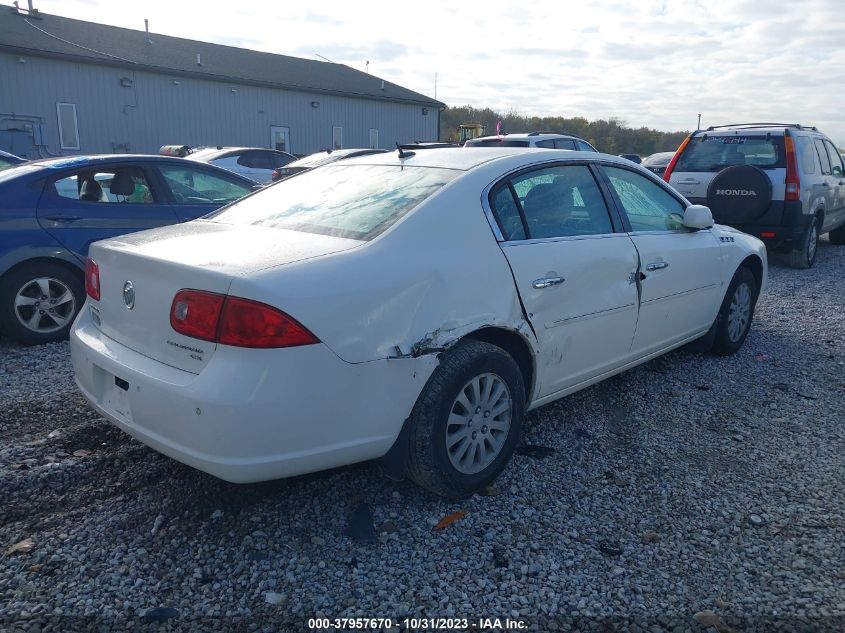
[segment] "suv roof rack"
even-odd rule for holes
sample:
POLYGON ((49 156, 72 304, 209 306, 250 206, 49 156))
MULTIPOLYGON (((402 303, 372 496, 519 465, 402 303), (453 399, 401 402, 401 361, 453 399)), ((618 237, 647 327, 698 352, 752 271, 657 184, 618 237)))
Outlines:
POLYGON ((543 134, 557 134, 561 135, 572 136, 569 134, 564 132, 554 131, 533 131, 529 133, 526 135, 531 136, 537 136, 543 134))
POLYGON ((764 123, 744 123, 713 126, 708 127, 705 131, 712 131, 717 129, 734 128, 748 129, 768 127, 778 127, 795 128, 800 130, 805 128, 817 131, 816 126, 806 126, 796 123, 764 123))

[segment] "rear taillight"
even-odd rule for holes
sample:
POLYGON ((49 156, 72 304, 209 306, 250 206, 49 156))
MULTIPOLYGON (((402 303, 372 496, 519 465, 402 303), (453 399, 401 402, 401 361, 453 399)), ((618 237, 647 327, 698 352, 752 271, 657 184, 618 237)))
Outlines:
POLYGON ((279 170, 280 169, 274 169, 271 174, 271 181, 273 182, 277 181, 281 178, 281 174, 279 170))
POLYGON ((261 348, 281 348, 314 344, 320 342, 312 333, 290 316, 272 306, 252 300, 195 290, 179 290, 174 298, 170 315, 171 325, 176 332, 192 337, 238 347, 261 348))
POLYGON ((693 137, 690 135, 682 142, 664 171, 663 178, 666 182, 669 182, 672 173, 681 155, 693 137))
POLYGON ((170 314, 170 324, 176 332, 195 338, 211 341, 216 341, 219 321, 222 307, 225 300, 225 295, 195 290, 184 289, 177 292, 172 303, 170 314))
POLYGON ((101 296, 100 289, 100 283, 99 268, 96 262, 89 258, 86 260, 85 277, 85 286, 87 295, 92 299, 99 301, 101 296))
POLYGON ((787 133, 784 138, 786 158, 785 201, 791 201, 800 200, 800 180, 797 165, 794 143, 793 138, 787 133))

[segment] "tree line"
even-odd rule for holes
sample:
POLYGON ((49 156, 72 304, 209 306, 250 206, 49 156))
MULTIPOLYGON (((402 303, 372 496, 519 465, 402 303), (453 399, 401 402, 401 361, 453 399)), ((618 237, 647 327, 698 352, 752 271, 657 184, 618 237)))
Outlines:
POLYGON ((441 113, 441 141, 458 141, 459 125, 467 123, 479 123, 486 126, 486 135, 495 135, 497 121, 501 121, 503 133, 542 131, 560 132, 577 136, 586 140, 602 152, 613 154, 632 153, 644 156, 657 152, 675 151, 689 132, 685 131, 665 132, 645 127, 633 128, 626 126, 625 122, 616 118, 589 121, 582 117, 542 117, 522 115, 516 112, 500 113, 488 108, 479 109, 467 105, 447 108, 441 113))

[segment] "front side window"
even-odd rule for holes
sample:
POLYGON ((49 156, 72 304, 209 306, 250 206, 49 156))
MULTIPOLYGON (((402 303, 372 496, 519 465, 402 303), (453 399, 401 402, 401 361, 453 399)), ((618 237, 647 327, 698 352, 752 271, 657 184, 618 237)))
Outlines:
POLYGON ((76 109, 76 105, 69 103, 57 103, 57 109, 58 125, 61 149, 80 150, 76 109))
POLYGON ((148 180, 142 170, 138 168, 125 168, 121 169, 98 171, 86 170, 67 175, 53 182, 54 191, 60 197, 92 203, 151 203, 155 202, 148 180))
POLYGON ((251 191, 250 187, 241 183, 202 170, 189 167, 175 166, 159 166, 161 173, 172 192, 175 200, 179 204, 227 204, 242 197, 251 191))
POLYGON ((282 181, 281 182, 207 217, 216 222, 239 225, 248 224, 362 240, 372 239, 460 174, 460 171, 437 168, 372 165, 328 165, 282 181))
POLYGON ((548 139, 546 140, 538 141, 535 145, 536 147, 545 148, 555 148, 555 139, 548 139))
POLYGON ((684 230, 683 223, 684 205, 660 185, 645 177, 630 170, 608 166, 603 167, 630 223, 632 232, 643 231, 675 231, 684 230))
POLYGON ((577 150, 575 142, 571 139, 555 139, 554 144, 555 148, 560 149, 573 150, 577 150))
POLYGON ((614 232, 608 210, 597 184, 588 167, 583 165, 565 165, 535 170, 517 175, 494 191, 491 204, 505 239, 525 239, 525 233, 517 224, 514 212, 521 208, 529 239, 537 239, 605 234, 614 232))
POLYGON ((512 140, 495 138, 493 139, 485 139, 468 141, 465 146, 468 147, 528 147, 530 143, 526 140, 512 140))

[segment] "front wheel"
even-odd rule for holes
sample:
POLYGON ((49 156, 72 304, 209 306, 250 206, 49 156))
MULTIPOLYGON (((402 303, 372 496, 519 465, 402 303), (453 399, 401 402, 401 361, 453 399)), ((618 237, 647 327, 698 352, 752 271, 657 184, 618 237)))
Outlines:
POLYGON ((713 346, 711 350, 715 355, 731 355, 741 348, 749 332, 754 313, 758 290, 756 280, 754 276, 749 269, 743 266, 735 274, 730 284, 717 317, 716 330, 713 346))
POLYGON ((520 436, 525 408, 525 388, 520 370, 513 358, 501 348, 485 342, 465 340, 441 356, 441 362, 422 392, 410 418, 408 474, 417 484, 439 495, 454 498, 465 497, 486 486, 496 478, 509 462, 520 436))
POLYGON ((6 334, 19 342, 31 345, 61 340, 66 338, 75 317, 84 302, 85 294, 83 285, 79 276, 63 266, 47 262, 40 262, 24 266, 6 275, 0 282, 0 321, 6 334))

